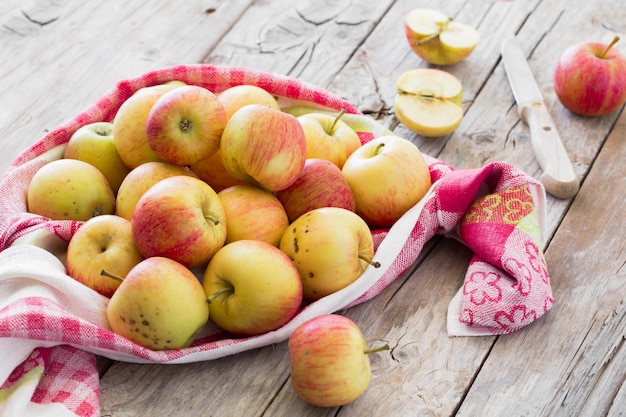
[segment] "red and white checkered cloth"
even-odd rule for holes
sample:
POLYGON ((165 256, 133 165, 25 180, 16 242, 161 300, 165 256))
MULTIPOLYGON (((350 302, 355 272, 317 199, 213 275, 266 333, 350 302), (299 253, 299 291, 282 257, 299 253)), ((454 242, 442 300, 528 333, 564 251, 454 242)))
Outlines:
POLYGON ((376 257, 383 267, 369 269, 352 285, 309 305, 284 327, 260 336, 235 339, 209 324, 201 337, 189 348, 166 351, 151 351, 111 332, 106 319, 107 299, 69 277, 62 262, 63 256, 55 251, 59 242, 67 242, 82 223, 74 221, 54 221, 26 212, 25 191, 33 174, 45 163, 62 155, 62 146, 79 127, 92 122, 112 120, 119 106, 139 88, 176 79, 206 87, 217 93, 237 84, 259 85, 280 98, 282 106, 312 107, 321 111, 347 110, 346 120, 358 131, 363 143, 376 136, 391 133, 358 112, 350 103, 320 88, 289 77, 243 68, 200 65, 186 65, 161 69, 119 83, 93 105, 44 137, 14 161, 0 184, 0 346, 3 356, 0 366, 0 416, 99 416, 98 374, 93 354, 123 361, 141 363, 177 363, 211 360, 246 350, 284 341, 299 324, 313 316, 334 312, 366 301, 377 295, 413 263, 428 240, 438 234, 458 238, 474 253, 462 287, 451 302, 448 315, 448 333, 455 336, 504 334, 518 330, 537 319, 550 309, 554 302, 542 248, 545 192, 541 184, 510 164, 496 161, 478 169, 458 170, 425 154, 434 185, 427 196, 389 229, 374 229, 376 257))

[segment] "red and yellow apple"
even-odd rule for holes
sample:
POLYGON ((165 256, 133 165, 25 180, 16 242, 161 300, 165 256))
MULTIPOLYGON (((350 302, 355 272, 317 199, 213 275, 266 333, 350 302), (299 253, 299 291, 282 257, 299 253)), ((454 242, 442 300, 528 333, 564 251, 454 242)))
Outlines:
POLYGON ((188 167, 177 165, 162 161, 152 161, 140 165, 129 172, 119 187, 116 197, 116 213, 117 215, 130 220, 136 205, 142 195, 151 187, 161 180, 170 177, 182 175, 195 177, 195 175, 188 167))
POLYGON ((199 179, 188 176, 174 176, 160 181, 145 192, 138 201, 131 219, 133 237, 138 248, 145 257, 160 256, 171 258, 189 268, 194 268, 206 265, 212 256, 225 244, 227 226, 225 214, 220 199, 212 188, 199 179))
POLYGON ((396 221, 410 208, 419 202, 428 191, 432 184, 428 166, 417 146, 408 140, 400 137, 391 135, 376 138, 357 149, 348 159, 344 165, 342 172, 354 194, 356 205, 356 211, 371 227, 389 227, 396 221))
POLYGON ((296 180, 305 163, 306 157, 306 141, 302 127, 295 116, 263 105, 251 104, 242 107, 231 116, 221 137, 220 149, 222 162, 227 172, 233 177, 253 184, 272 192, 287 188, 296 180))
POLYGON ((240 240, 259 240, 278 246, 283 233, 289 224, 289 220, 283 206, 276 196, 271 193, 250 184, 235 185, 222 190, 218 194, 222 204, 228 224, 225 244, 240 240))
POLYGON ((189 167, 193 173, 212 187, 217 192, 234 185, 250 184, 248 182, 236 178, 229 174, 224 167, 221 158, 221 153, 219 150, 209 157, 190 165, 189 167))
POLYGON ((67 275, 107 297, 111 297, 120 284, 120 281, 100 274, 103 269, 122 277, 127 275, 134 266, 144 259, 134 243, 130 221, 121 217, 113 215, 101 215, 87 220, 74 234, 69 242, 66 254, 67 275))
POLYGON ((345 161, 350 154, 362 144, 356 132, 346 123, 341 118, 344 113, 342 110, 337 115, 333 115, 325 113, 314 112, 303 114, 297 118, 303 128, 306 140, 307 158, 318 158, 325 159, 334 163, 337 167, 341 169, 345 161))
POLYGON ((315 208, 328 207, 340 207, 355 212, 355 199, 351 189, 340 168, 329 160, 316 158, 308 158, 305 163, 304 167, 295 182, 285 189, 277 192, 276 196, 283 206, 291 223, 303 214, 315 208))
POLYGON ((566 49, 558 59, 554 74, 553 82, 556 95, 565 108, 577 114, 587 116, 602 116, 613 112, 622 107, 626 101, 626 58, 614 47, 620 37, 615 37, 610 43, 594 42, 585 42, 574 45, 566 49))
POLYGON ((251 240, 240 240, 225 245, 216 253, 207 266, 201 282, 208 300, 211 319, 218 327, 235 335, 244 336, 252 336, 275 330, 287 323, 298 312, 302 302, 302 286, 298 272, 288 257, 276 247, 266 242, 251 240))
POLYGON ((347 317, 335 314, 326 314, 309 319, 295 329, 288 341, 291 377, 291 385, 298 396, 308 403, 320 407, 338 407, 352 402, 364 394, 371 382, 372 371, 368 354, 388 349, 388 344, 368 351, 363 333, 357 325, 347 317))
POLYGON ((104 214, 113 214, 115 210, 115 196, 104 174, 94 166, 84 161, 73 159, 58 159, 50 162, 39 168, 32 178, 27 191, 27 211, 56 220, 74 220, 85 221, 93 217, 104 214))
POLYGON ((218 94, 218 98, 222 104, 225 110, 227 118, 228 120, 239 108, 249 104, 258 104, 263 105, 280 111, 280 108, 276 98, 266 90, 256 85, 244 84, 230 87, 218 94))
POLYGON ((120 285, 111 298, 106 311, 109 324, 114 332, 140 345, 153 350, 169 350, 189 347, 202 331, 209 318, 208 304, 200 281, 190 270, 174 260, 163 257, 151 257, 140 262, 124 277, 120 285))
POLYGON ((120 156, 127 166, 132 169, 146 162, 153 161, 162 161, 162 158, 157 155, 150 147, 147 140, 146 123, 151 109, 158 99, 165 93, 181 86, 179 83, 170 83, 172 84, 147 87, 140 89, 123 102, 117 111, 113 121, 113 134, 116 147, 120 156))
POLYGON ((215 94, 205 88, 193 84, 176 88, 163 94, 154 104, 150 110, 146 122, 146 133, 149 146, 163 160, 179 165, 189 165, 209 157, 219 149, 220 139, 227 120, 225 110, 215 94))
POLYGON ((313 301, 340 290, 357 280, 369 266, 378 267, 378 263, 373 261, 374 249, 372 233, 363 219, 353 212, 342 208, 332 207, 325 207, 309 211, 290 224, 283 234, 279 248, 292 260, 300 274, 305 299, 313 301))

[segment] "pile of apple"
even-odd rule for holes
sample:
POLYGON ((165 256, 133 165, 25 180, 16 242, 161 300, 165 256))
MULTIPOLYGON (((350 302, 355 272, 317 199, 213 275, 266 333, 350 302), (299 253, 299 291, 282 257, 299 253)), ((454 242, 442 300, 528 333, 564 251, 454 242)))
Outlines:
POLYGON ((305 304, 340 290, 359 278, 368 266, 376 266, 371 228, 390 226, 425 195, 431 185, 428 168, 416 145, 398 136, 383 136, 362 144, 356 132, 335 113, 313 111, 297 117, 281 109, 276 97, 253 85, 234 86, 218 94, 203 87, 174 81, 138 90, 121 105, 113 121, 88 124, 77 130, 66 144, 63 158, 45 164, 33 177, 27 193, 28 211, 53 219, 84 221, 69 242, 65 260, 69 276, 110 298, 107 314, 112 331, 153 350, 189 347, 203 330, 209 320, 234 336, 252 336, 272 331, 286 324, 305 304))

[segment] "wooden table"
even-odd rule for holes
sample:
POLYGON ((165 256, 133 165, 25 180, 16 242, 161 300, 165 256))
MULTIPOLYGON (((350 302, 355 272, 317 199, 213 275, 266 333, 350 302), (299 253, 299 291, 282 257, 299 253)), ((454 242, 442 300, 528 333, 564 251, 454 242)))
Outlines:
POLYGON ((317 84, 352 102, 362 111, 417 144, 421 150, 460 169, 478 167, 496 159, 511 162, 538 179, 541 171, 532 152, 528 129, 521 121, 499 57, 500 41, 508 34, 517 33, 582 184, 577 196, 564 201, 548 196, 545 252, 556 302, 552 310, 530 327, 506 336, 452 338, 446 335, 445 319, 448 302, 461 285, 471 254, 462 244, 447 238, 432 239, 411 269, 373 300, 341 312, 358 323, 370 343, 387 342, 391 351, 372 356, 373 380, 366 394, 341 410, 310 407, 298 399, 290 386, 286 342, 219 360, 185 365, 139 365, 102 360, 101 409, 102 416, 458 416, 617 416, 626 413, 626 112, 620 111, 601 118, 578 117, 565 110, 554 95, 552 76, 557 57, 570 44, 590 40, 609 41, 615 33, 625 39, 616 47, 626 52, 626 10, 623 0, 452 0, 444 3, 432 0, 276 1, 231 0, 167 1, 4 0, 0 6, 0 170, 4 171, 22 150, 99 97, 118 81, 160 67, 184 63, 240 65, 289 75, 317 84), (403 15, 418 5, 437 8, 479 29, 483 38, 469 59, 446 69, 463 82, 464 121, 452 135, 430 140, 411 133, 392 116, 396 79, 404 70, 428 66, 410 51, 403 35, 403 15))

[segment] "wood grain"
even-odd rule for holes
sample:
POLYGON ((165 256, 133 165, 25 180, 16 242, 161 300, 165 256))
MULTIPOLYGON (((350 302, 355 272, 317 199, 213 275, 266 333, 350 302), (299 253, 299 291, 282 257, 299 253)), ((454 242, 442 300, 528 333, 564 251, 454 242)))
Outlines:
POLYGON ((406 70, 428 66, 409 50, 402 29, 403 16, 417 4, 409 0, 306 1, 196 0, 183 4, 162 0, 152 1, 7 0, 0 5, 0 170, 4 171, 16 156, 45 133, 87 106, 121 79, 167 65, 198 62, 245 66, 290 75, 326 88, 356 105, 360 110, 414 142, 423 151, 461 169, 479 167, 495 159, 510 162, 538 179, 541 171, 533 155, 527 126, 522 123, 499 58, 500 41, 508 34, 517 33, 582 184, 578 196, 564 201, 548 196, 545 253, 556 299, 554 309, 529 328, 504 337, 452 338, 446 335, 445 320, 449 301, 461 285, 472 253, 456 240, 439 236, 430 241, 415 264, 374 299, 341 312, 359 323, 370 345, 389 344, 392 349, 372 356, 373 381, 365 395, 345 407, 325 409, 309 406, 296 397, 290 385, 287 345, 282 343, 214 361, 182 365, 137 365, 98 358, 102 372, 100 391, 103 416, 232 416, 549 416, 623 415, 626 404, 626 295, 625 163, 626 112, 599 118, 574 117, 558 103, 550 79, 558 55, 566 46, 583 40, 608 39, 615 33, 626 39, 626 16, 622 0, 589 1, 553 0, 482 0, 421 1, 420 7, 439 8, 456 19, 478 27, 482 42, 465 62, 445 68, 464 83, 464 119, 459 129, 444 138, 426 139, 409 131, 392 116, 396 78, 406 70))

